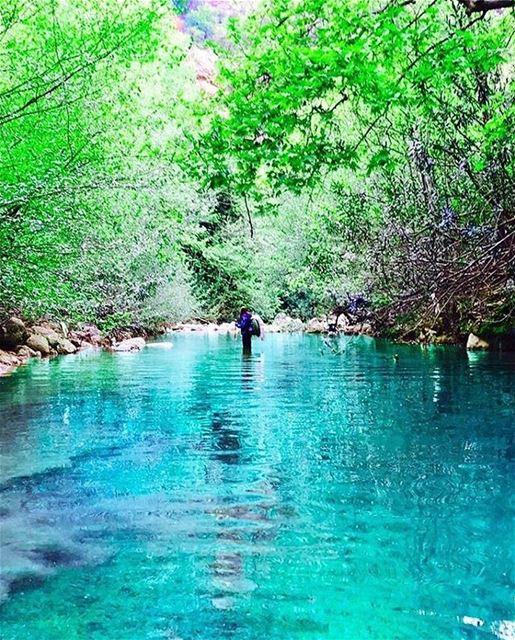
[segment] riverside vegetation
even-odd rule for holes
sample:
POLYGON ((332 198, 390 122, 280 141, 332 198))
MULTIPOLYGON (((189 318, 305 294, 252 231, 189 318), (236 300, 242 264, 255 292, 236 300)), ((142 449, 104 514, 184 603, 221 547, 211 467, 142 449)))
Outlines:
POLYGON ((515 301, 514 56, 513 2, 507 1, 268 0, 248 4, 244 16, 222 17, 214 4, 96 0, 11 0, 0 2, 0 321, 20 316, 31 325, 51 327, 96 324, 104 334, 126 326, 159 327, 163 322, 232 320, 241 305, 254 307, 269 321, 281 312, 305 321, 330 314, 369 324, 373 332, 408 339, 460 339, 471 331, 486 336, 509 334, 513 325, 515 301))

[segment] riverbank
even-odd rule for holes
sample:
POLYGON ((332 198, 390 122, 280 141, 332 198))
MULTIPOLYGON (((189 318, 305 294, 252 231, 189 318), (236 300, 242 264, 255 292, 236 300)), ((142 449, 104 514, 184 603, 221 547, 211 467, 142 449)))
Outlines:
POLYGON ((93 324, 85 323, 73 328, 68 327, 65 323, 47 320, 41 320, 35 323, 27 323, 17 317, 11 317, 0 326, 0 376, 9 374, 19 366, 24 364, 31 358, 50 358, 62 355, 70 355, 88 349, 104 349, 112 351, 134 351, 142 349, 145 345, 145 339, 149 336, 149 332, 144 329, 137 327, 115 329, 107 334, 103 334, 99 328, 93 324))
MULTIPOLYGON (((51 358, 60 355, 69 355, 88 349, 103 349, 115 352, 125 352, 138 351, 145 347, 147 339, 163 334, 184 333, 203 333, 239 335, 239 330, 233 322, 217 323, 198 320, 179 323, 165 323, 161 326, 151 329, 139 326, 121 327, 104 334, 95 324, 84 323, 70 329, 65 323, 45 319, 34 323, 28 323, 17 317, 11 317, 0 326, 0 376, 11 374, 16 368, 25 364, 31 358, 51 358)), ((365 335, 373 337, 383 337, 375 333, 370 323, 351 324, 344 318, 313 318, 307 322, 279 313, 271 323, 265 326, 265 333, 289 333, 355 335, 365 335)), ((470 333, 464 340, 438 334, 428 329, 421 331, 417 340, 410 340, 405 342, 427 345, 463 344, 469 350, 480 349, 484 350, 502 347, 499 339, 486 339, 470 333)))
MULTIPOLYGON (((371 324, 366 322, 353 324, 349 323, 341 315, 338 319, 332 318, 313 318, 306 322, 283 313, 279 313, 270 324, 265 324, 265 332, 272 333, 306 333, 311 334, 340 333, 346 335, 368 335, 373 336, 374 332, 371 324)), ((175 332, 179 331, 188 332, 231 333, 240 333, 234 323, 220 323, 196 321, 183 323, 172 323, 164 325, 166 332, 175 332)))

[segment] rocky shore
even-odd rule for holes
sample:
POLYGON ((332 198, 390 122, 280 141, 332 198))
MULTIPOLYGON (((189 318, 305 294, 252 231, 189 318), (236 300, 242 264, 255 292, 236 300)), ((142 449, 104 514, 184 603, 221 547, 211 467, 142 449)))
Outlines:
MULTIPOLYGON (((374 335, 370 323, 349 324, 342 315, 335 326, 335 318, 314 318, 305 323, 297 318, 293 318, 283 313, 279 313, 271 323, 265 325, 265 331, 269 333, 300 333, 323 334, 334 330, 345 335, 374 335)), ((219 324, 208 322, 198 322, 172 323, 165 326, 166 332, 229 333, 240 333, 234 323, 223 323, 219 324)))
POLYGON ((25 323, 21 318, 11 317, 0 326, 0 376, 10 373, 17 367, 24 364, 31 358, 42 358, 73 354, 82 350, 95 348, 113 351, 133 351, 142 349, 145 345, 146 332, 140 328, 119 329, 106 336, 93 324, 83 324, 71 330, 64 322, 58 322, 43 320, 33 324, 25 323))
MULTIPOLYGON (((45 320, 30 324, 17 317, 12 317, 0 325, 0 376, 10 373, 17 367, 26 363, 29 358, 41 358, 72 354, 82 350, 94 348, 118 352, 138 351, 144 348, 148 337, 159 334, 180 332, 185 333, 212 333, 238 335, 239 331, 234 322, 217 324, 198 320, 184 323, 166 323, 159 330, 151 332, 136 326, 116 329, 104 336, 95 324, 84 323, 71 330, 64 322, 45 320)), ((338 318, 314 318, 306 322, 282 313, 276 316, 272 323, 265 326, 265 333, 294 333, 323 334, 336 332, 343 335, 374 335, 372 326, 368 323, 351 324, 342 315, 338 318)), ((458 342, 451 337, 438 335, 433 331, 427 329, 422 331, 417 342, 421 344, 450 344, 458 342)), ((492 348, 494 343, 470 333, 465 347, 470 350, 492 348)))

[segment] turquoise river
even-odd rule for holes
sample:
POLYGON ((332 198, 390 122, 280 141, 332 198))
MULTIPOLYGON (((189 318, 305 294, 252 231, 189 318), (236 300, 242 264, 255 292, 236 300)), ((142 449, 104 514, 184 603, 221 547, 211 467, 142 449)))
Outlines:
POLYGON ((0 380, 1 508, 0 637, 4 640, 392 640, 515 639, 513 482, 515 467, 515 354, 468 353, 461 347, 398 346, 366 338, 342 338, 340 355, 329 349, 318 336, 272 335, 254 345, 253 356, 243 357, 239 341, 229 336, 192 334, 168 336, 133 354, 91 352, 33 363, 0 380))

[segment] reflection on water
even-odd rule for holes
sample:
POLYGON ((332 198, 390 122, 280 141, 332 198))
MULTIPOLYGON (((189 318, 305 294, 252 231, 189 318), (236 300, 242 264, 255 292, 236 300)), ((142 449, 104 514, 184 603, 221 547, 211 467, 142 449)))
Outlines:
POLYGON ((176 336, 174 349, 149 348, 138 354, 85 354, 32 364, 0 382, 1 510, 0 634, 7 640, 70 638, 281 639, 425 639, 515 638, 511 595, 513 586, 513 514, 510 510, 514 467, 514 357, 509 354, 468 354, 457 348, 400 347, 369 339, 346 339, 330 352, 316 336, 270 336, 248 356, 242 355, 240 342, 227 336, 176 336))

